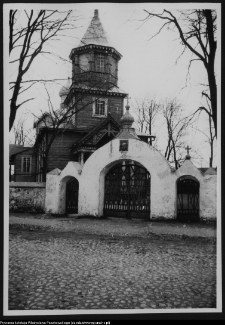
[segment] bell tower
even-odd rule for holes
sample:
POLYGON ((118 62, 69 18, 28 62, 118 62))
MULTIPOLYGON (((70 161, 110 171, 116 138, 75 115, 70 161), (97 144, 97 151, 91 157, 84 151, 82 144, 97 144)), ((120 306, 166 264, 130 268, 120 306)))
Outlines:
POLYGON ((74 98, 80 93, 86 94, 85 101, 90 100, 90 105, 84 109, 79 111, 77 115, 77 128, 89 128, 93 127, 99 123, 99 118, 106 118, 109 113, 119 122, 123 114, 123 100, 128 94, 118 88, 118 63, 122 57, 122 56, 113 46, 100 20, 98 10, 94 10, 94 15, 89 25, 78 46, 78 47, 72 49, 69 57, 72 62, 72 84, 64 103, 68 105, 75 102, 74 98))
POLYGON ((72 60, 72 78, 74 84, 84 83, 85 85, 98 88, 109 89, 117 87, 118 79, 118 63, 122 56, 112 45, 103 27, 98 14, 98 10, 94 10, 94 15, 86 32, 80 42, 79 46, 71 51, 69 58, 72 60))

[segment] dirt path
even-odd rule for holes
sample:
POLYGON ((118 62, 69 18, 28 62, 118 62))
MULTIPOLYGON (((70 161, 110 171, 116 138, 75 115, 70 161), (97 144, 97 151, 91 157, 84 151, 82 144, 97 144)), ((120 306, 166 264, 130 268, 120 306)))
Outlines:
POLYGON ((16 213, 11 213, 9 219, 10 226, 18 226, 40 228, 48 229, 54 231, 67 232, 67 231, 99 234, 100 235, 123 236, 128 236, 147 237, 152 234, 157 235, 186 236, 190 237, 209 238, 216 238, 216 227, 215 223, 181 223, 174 221, 158 221, 148 222, 135 219, 131 220, 115 218, 101 219, 97 218, 55 217, 44 215, 36 215, 16 213))

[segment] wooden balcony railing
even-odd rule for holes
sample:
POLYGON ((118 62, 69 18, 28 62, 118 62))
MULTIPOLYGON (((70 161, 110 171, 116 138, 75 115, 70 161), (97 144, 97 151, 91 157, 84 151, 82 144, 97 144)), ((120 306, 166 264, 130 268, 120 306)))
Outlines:
POLYGON ((115 85, 116 87, 117 83, 117 78, 113 75, 111 73, 107 73, 90 71, 86 71, 84 72, 75 74, 73 77, 73 83, 89 83, 87 84, 93 87, 101 87, 105 85, 111 84, 112 86, 115 85))

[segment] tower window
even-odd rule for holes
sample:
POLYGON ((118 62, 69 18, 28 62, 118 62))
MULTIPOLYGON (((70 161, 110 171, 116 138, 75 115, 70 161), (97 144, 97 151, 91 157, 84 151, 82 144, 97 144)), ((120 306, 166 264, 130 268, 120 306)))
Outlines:
POLYGON ((99 100, 95 100, 93 104, 93 116, 104 117, 107 115, 107 99, 97 99, 99 100))
POLYGON ((98 54, 100 55, 97 55, 96 64, 96 70, 99 72, 104 72, 105 70, 105 59, 103 55, 102 54, 98 54))
POLYGON ((98 115, 105 115, 105 101, 101 100, 97 100, 96 103, 96 107, 95 114, 98 115))

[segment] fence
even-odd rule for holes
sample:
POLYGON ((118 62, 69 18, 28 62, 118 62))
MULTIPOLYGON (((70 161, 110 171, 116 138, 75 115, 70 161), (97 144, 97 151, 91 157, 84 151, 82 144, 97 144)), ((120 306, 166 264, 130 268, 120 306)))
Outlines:
POLYGON ((22 212, 39 213, 43 213, 45 210, 45 199, 46 187, 46 183, 28 182, 10 182, 9 185, 9 210, 15 212, 22 212))

